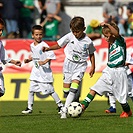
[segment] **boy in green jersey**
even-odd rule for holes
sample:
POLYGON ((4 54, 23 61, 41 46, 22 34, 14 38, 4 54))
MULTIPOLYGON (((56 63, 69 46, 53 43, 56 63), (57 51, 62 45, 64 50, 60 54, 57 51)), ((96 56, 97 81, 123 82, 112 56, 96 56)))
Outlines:
POLYGON ((127 100, 128 87, 127 76, 126 70, 124 66, 125 66, 126 56, 126 44, 124 39, 119 33, 119 29, 117 25, 113 22, 112 22, 109 24, 104 22, 100 24, 102 27, 102 32, 105 38, 105 39, 108 43, 109 47, 109 51, 107 67, 104 69, 102 75, 96 83, 95 85, 90 88, 90 91, 86 97, 82 102, 82 107, 84 111, 87 107, 88 107, 90 103, 94 98, 96 94, 100 95, 101 96, 108 92, 113 94, 120 104, 121 104, 123 111, 120 116, 122 118, 128 117, 132 115, 132 112, 128 103, 127 100))

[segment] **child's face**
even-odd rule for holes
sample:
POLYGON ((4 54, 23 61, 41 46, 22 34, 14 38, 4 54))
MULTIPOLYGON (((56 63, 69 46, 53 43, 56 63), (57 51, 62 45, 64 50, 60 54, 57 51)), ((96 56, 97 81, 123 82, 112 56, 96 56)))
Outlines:
POLYGON ((84 35, 84 29, 82 30, 72 30, 73 33, 76 38, 79 39, 83 37, 84 35))
POLYGON ((1 38, 4 28, 4 27, 1 23, 0 25, 0 36, 1 38))
POLYGON ((106 32, 103 34, 106 41, 110 43, 114 42, 115 38, 110 32, 106 32))
POLYGON ((32 37, 33 38, 35 42, 40 43, 42 41, 43 35, 43 31, 41 30, 34 30, 34 34, 33 32, 32 37))

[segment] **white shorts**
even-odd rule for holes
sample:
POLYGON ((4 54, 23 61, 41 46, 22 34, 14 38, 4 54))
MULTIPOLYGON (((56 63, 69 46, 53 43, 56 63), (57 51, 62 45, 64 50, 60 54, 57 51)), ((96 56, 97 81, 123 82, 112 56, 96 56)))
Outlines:
POLYGON ((2 73, 0 71, 0 93, 4 94, 5 93, 4 82, 4 78, 2 73))
POLYGON ((114 96, 118 101, 119 102, 123 104, 127 102, 128 87, 127 82, 127 75, 126 71, 124 67, 116 68, 111 68, 107 67, 103 70, 103 74, 102 75, 98 80, 95 85, 91 87, 91 90, 93 90, 97 92, 98 94, 102 96, 103 95, 108 92, 113 94, 114 96))
POLYGON ((71 60, 65 59, 63 69, 64 79, 64 83, 68 83, 68 84, 72 82, 72 80, 76 80, 81 81, 83 78, 85 72, 87 68, 87 62, 80 63, 69 61, 71 60))
POLYGON ((45 95, 53 93, 54 91, 54 89, 52 83, 46 83, 35 81, 30 81, 30 92, 43 92, 41 93, 45 95))

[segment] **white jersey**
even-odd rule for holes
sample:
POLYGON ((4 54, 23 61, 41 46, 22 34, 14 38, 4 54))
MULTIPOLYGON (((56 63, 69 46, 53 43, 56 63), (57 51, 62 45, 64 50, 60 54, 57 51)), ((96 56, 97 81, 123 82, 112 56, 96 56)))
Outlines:
POLYGON ((95 50, 95 48, 92 41, 87 35, 82 39, 81 40, 76 38, 73 34, 72 32, 71 32, 67 34, 57 41, 57 42, 60 47, 62 47, 66 46, 64 50, 67 60, 68 59, 75 62, 83 62, 87 61, 88 58, 90 54, 93 54, 95 50))
POLYGON ((42 48, 43 46, 45 47, 49 47, 46 43, 42 41, 42 42, 35 46, 33 41, 33 43, 32 43, 30 47, 31 47, 32 56, 33 60, 33 64, 34 62, 33 67, 31 73, 30 80, 32 80, 42 82, 49 83, 53 82, 53 77, 52 72, 50 66, 50 62, 48 62, 45 64, 41 66, 38 65, 38 61, 45 61, 47 59, 55 59, 55 55, 53 51, 42 52, 42 48))
POLYGON ((2 41, 0 41, 0 72, 2 69, 2 63, 5 64, 11 61, 10 57, 9 59, 8 56, 4 47, 2 43, 2 41))

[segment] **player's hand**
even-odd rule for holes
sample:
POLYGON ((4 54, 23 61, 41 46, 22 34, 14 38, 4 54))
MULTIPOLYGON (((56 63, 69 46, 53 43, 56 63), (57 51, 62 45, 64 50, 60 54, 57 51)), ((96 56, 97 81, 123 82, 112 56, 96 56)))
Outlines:
POLYGON ((40 66, 44 65, 44 61, 38 61, 39 66, 40 66))
POLYGON ((29 59, 24 59, 24 63, 29 63, 30 62, 29 59))
POLYGON ((100 26, 104 27, 106 23, 104 22, 102 22, 101 21, 100 26))
POLYGON ((15 65, 19 66, 20 68, 21 66, 21 62, 19 61, 15 61, 15 65))
POLYGON ((90 69, 89 76, 90 74, 90 78, 92 78, 94 73, 95 73, 95 69, 90 69))
POLYGON ((42 47, 42 51, 44 52, 49 50, 49 48, 47 47, 42 47))

